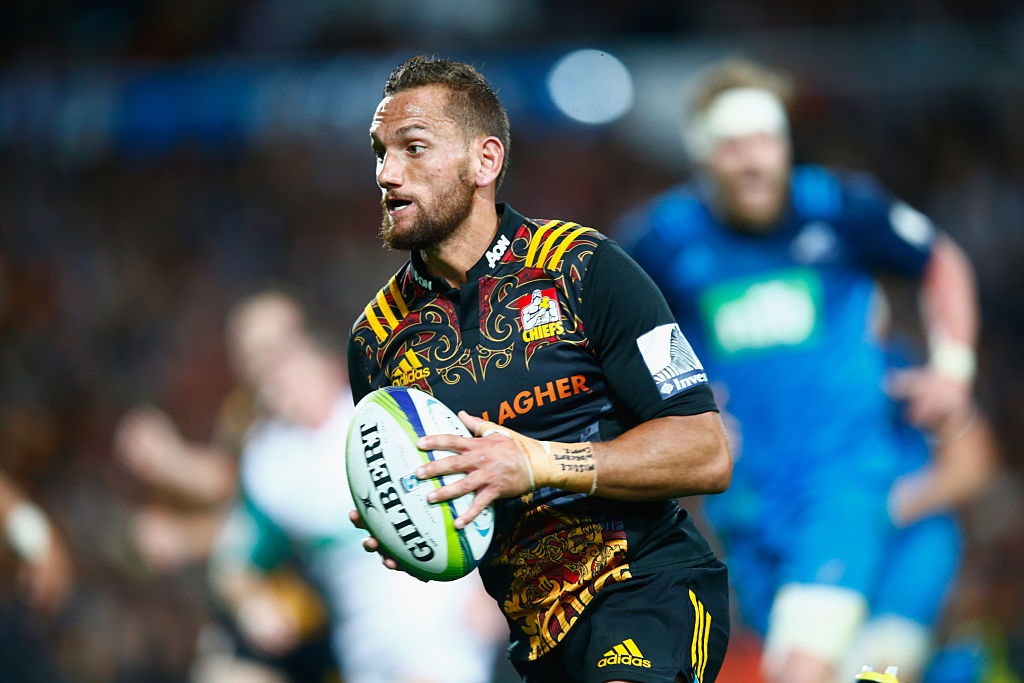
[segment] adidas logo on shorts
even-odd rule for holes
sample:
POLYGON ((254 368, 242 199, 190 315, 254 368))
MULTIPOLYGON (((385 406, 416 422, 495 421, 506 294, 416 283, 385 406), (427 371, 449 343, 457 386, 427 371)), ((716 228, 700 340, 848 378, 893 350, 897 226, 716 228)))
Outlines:
POLYGON ((627 638, 621 643, 604 653, 597 665, 600 668, 607 666, 619 664, 624 665, 646 668, 651 668, 652 664, 649 660, 645 659, 636 644, 631 638, 627 638))

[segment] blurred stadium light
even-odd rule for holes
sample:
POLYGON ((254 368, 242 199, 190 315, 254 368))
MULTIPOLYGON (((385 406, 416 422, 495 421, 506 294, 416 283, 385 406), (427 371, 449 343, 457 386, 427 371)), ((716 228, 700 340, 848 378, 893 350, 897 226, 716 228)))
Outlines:
POLYGON ((631 74, 619 59, 608 53, 592 49, 572 51, 560 59, 551 70, 547 82, 551 98, 562 112, 571 119, 589 124, 602 124, 614 122, 628 111, 634 100, 634 89, 631 74))

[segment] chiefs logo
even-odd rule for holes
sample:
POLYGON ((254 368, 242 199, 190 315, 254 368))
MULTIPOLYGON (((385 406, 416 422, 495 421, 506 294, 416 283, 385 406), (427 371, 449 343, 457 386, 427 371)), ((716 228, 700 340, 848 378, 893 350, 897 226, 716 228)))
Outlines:
POLYGON ((531 293, 520 298, 517 302, 523 331, 522 335, 524 341, 529 342, 545 339, 554 338, 564 333, 564 329, 561 319, 561 313, 555 288, 543 289, 534 289, 531 293))

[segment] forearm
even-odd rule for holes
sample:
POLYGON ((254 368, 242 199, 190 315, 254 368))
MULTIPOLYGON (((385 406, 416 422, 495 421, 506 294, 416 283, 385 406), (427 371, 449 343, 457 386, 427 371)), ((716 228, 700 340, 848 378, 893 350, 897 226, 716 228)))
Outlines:
POLYGON ((945 236, 939 236, 926 271, 923 283, 922 309, 931 349, 931 361, 937 371, 951 376, 955 379, 972 380, 974 373, 974 353, 977 341, 979 321, 976 285, 973 269, 966 255, 951 239, 945 236))
POLYGON ((474 432, 482 437, 499 434, 511 440, 520 452, 527 476, 529 490, 548 487, 624 500, 654 500, 723 491, 727 486, 731 475, 731 459, 721 421, 716 412, 690 416, 673 416, 655 419, 637 426, 612 441, 575 443, 539 441, 489 422, 483 422, 475 426, 474 432))
POLYGON ((23 500, 22 496, 11 480, 2 472, 0 472, 0 519, 6 519, 9 512, 13 507, 23 500))
POLYGON ((436 434, 420 438, 416 446, 422 450, 449 451, 452 455, 425 463, 417 468, 415 474, 421 481, 464 471, 468 476, 426 493, 426 499, 433 504, 475 491, 476 496, 469 509, 456 520, 456 526, 461 529, 494 500, 522 495, 545 486, 603 497, 635 501, 656 500, 722 492, 731 481, 732 459, 720 417, 717 412, 657 418, 635 427, 612 441, 575 443, 543 442, 460 411, 459 417, 477 438, 469 438, 451 434, 436 434))
POLYGON ((726 490, 731 479, 732 459, 719 413, 709 412, 698 415, 664 417, 641 424, 612 441, 593 443, 598 479, 597 495, 624 500, 648 500, 718 493, 726 490))
POLYGON ((178 466, 167 471, 164 485, 199 503, 206 504, 222 503, 230 498, 235 492, 235 467, 228 454, 214 447, 201 444, 183 443, 178 456, 178 466))
POLYGON ((906 524, 933 513, 956 509, 976 499, 992 482, 998 471, 1000 458, 995 438, 985 417, 977 414, 960 432, 942 437, 934 450, 933 461, 929 465, 897 482, 893 493, 891 506, 894 519, 897 523, 906 524))

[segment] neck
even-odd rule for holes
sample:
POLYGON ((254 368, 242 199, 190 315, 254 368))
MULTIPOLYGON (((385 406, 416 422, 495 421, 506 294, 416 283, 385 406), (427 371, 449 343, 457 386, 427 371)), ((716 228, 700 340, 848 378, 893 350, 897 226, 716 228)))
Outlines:
POLYGON ((423 262, 430 274, 443 278, 449 285, 456 287, 467 282, 466 274, 480 259, 494 240, 500 221, 494 202, 490 201, 484 202, 480 201, 475 203, 473 208, 466 220, 438 245, 421 251, 423 262))

